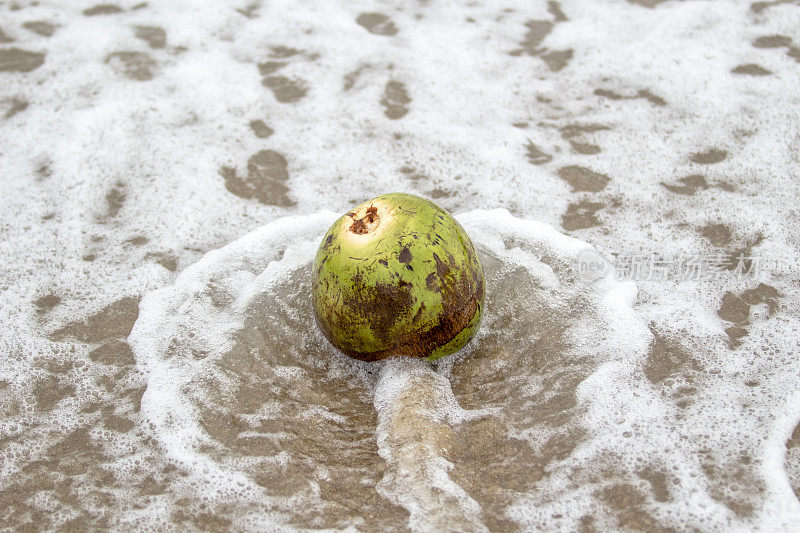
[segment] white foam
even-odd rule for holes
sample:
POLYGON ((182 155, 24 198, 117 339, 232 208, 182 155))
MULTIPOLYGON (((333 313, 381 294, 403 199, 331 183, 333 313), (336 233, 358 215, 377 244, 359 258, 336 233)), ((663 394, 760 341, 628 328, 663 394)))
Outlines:
POLYGON ((240 299, 265 288, 263 284, 265 277, 273 281, 292 268, 296 268, 309 258, 309 237, 317 237, 337 217, 333 213, 323 212, 312 216, 281 219, 246 235, 221 249, 210 252, 201 260, 185 270, 173 285, 148 294, 140 303, 140 315, 128 339, 141 369, 148 377, 148 386, 141 403, 143 416, 155 429, 156 436, 173 459, 188 468, 205 493, 212 494, 222 488, 231 488, 236 496, 242 486, 257 493, 260 489, 243 474, 223 468, 197 451, 198 444, 209 441, 198 422, 196 409, 183 394, 183 389, 188 382, 204 371, 205 364, 183 357, 171 357, 167 354, 170 341, 186 339, 177 336, 186 325, 211 340, 217 355, 229 347, 228 334, 242 324, 243 315, 214 314, 214 306, 204 294, 210 283, 219 280, 229 284, 231 293, 240 299), (292 244, 305 241, 305 254, 298 255, 292 251, 292 244), (288 251, 280 262, 272 260, 279 252, 284 253, 288 246, 288 251), (246 275, 264 270, 261 276, 246 275))
MULTIPOLYGON (((147 375, 148 387, 142 399, 142 412, 167 454, 190 470, 206 497, 225 485, 235 489, 244 486, 257 495, 260 489, 229 464, 223 465, 199 451, 202 444, 213 444, 199 423, 197 409, 184 393, 187 383, 208 372, 213 359, 231 347, 230 334, 240 328, 253 299, 312 260, 319 238, 336 215, 326 212, 305 217, 282 219, 257 230, 218 250, 212 251, 181 274, 173 285, 146 295, 140 306, 140 316, 129 338, 141 370, 147 375), (170 344, 187 342, 214 348, 200 361, 171 353, 170 344), (230 305, 215 308, 208 291, 209 285, 230 295, 230 305), (182 332, 189 329, 195 333, 190 339, 182 332)), ((440 526, 457 518, 472 528, 482 528, 479 504, 447 476, 451 465, 435 447, 441 425, 453 426, 494 413, 493 409, 463 410, 449 387, 447 363, 441 366, 444 375, 433 372, 424 362, 390 361, 383 365, 375 391, 375 406, 378 413, 377 437, 379 452, 390 468, 378 488, 388 499, 409 509, 411 527, 417 531, 440 526), (428 407, 409 404, 406 397, 425 398, 428 407), (414 441, 415 431, 427 432, 430 443, 414 441), (441 494, 448 494, 449 504, 442 505, 441 494), (411 427, 403 424, 409 418, 413 419, 411 427)), ((458 217, 477 245, 486 247, 507 262, 524 266, 536 281, 556 294, 571 291, 591 296, 592 316, 604 317, 606 330, 593 323, 574 325, 574 344, 589 357, 605 357, 627 370, 638 361, 649 340, 649 333, 631 308, 635 290, 630 282, 617 282, 609 275, 588 286, 564 287, 559 280, 570 273, 555 271, 536 256, 517 247, 507 250, 505 242, 516 239, 567 265, 589 245, 561 234, 545 224, 513 218, 506 210, 469 212, 458 217), (604 337, 598 349, 598 335, 604 337)), ((586 399, 601 413, 610 413, 619 404, 586 399)), ((594 375, 602 377, 605 366, 594 375)))
MULTIPOLYGON (((149 0, 146 7, 107 16, 83 17, 83 5, 3 5, 2 31, 15 40, 1 46, 46 52, 44 65, 30 73, 0 72, 0 115, 9 109, 8 98, 24 97, 29 107, 10 118, 0 117, 0 257, 0 412, 15 424, 2 427, 3 448, 15 455, 0 465, 1 488, 12 486, 24 466, 36 463, 53 443, 76 428, 99 423, 87 404, 115 401, 105 386, 132 387, 137 375, 121 378, 89 361, 90 344, 46 339, 48 333, 123 297, 166 287, 162 294, 195 295, 181 306, 159 308, 158 297, 145 297, 140 326, 163 334, 155 340, 136 332, 137 352, 143 372, 174 399, 182 393, 170 380, 203 370, 203 360, 163 361, 174 332, 181 347, 192 347, 190 332, 212 341, 210 358, 230 347, 243 307, 306 256, 314 242, 295 243, 285 261, 236 265, 224 257, 260 249, 256 238, 241 249, 204 253, 278 218, 325 208, 340 212, 374 194, 398 190, 436 195, 451 210, 505 206, 517 215, 558 226, 569 205, 585 200, 599 203, 599 225, 573 231, 608 256, 616 251, 710 254, 751 243, 753 252, 772 262, 759 280, 639 282, 635 302, 630 285, 596 283, 591 309, 569 332, 575 351, 604 361, 577 390, 593 437, 574 452, 575 461, 585 466, 602 452, 620 452, 620 468, 649 495, 647 485, 626 466, 647 455, 675 465, 678 481, 667 502, 648 501, 648 511, 661 522, 702 529, 788 529, 798 521, 797 504, 784 470, 785 440, 798 421, 798 230, 796 177, 800 175, 797 64, 785 48, 754 48, 754 38, 781 34, 800 44, 800 12, 791 2, 754 9, 749 1, 662 2, 652 9, 633 2, 559 1, 567 20, 556 23, 539 46, 543 51, 572 50, 572 60, 555 72, 537 55, 511 55, 525 37, 528 20, 555 21, 547 2, 509 1, 501 5, 428 2, 398 7, 365 3, 313 5, 300 10, 288 0, 246 7, 149 0), (223 165, 244 174, 249 156, 263 149, 277 150, 288 160, 290 206, 265 205, 229 194, 219 173, 223 165), (723 294, 750 290, 762 281, 778 289, 778 309, 752 305, 741 346, 731 349, 718 311, 723 294), (299 49, 278 74, 302 81, 309 91, 299 102, 282 105, 262 83, 256 64, 270 59, 273 45, 299 49), (691 364, 653 384, 642 376, 649 327, 690 356, 691 364), (155 78, 145 82, 127 79, 106 57, 120 50, 147 52, 157 65, 155 78), (557 169, 577 164, 611 178, 601 192, 572 192, 557 169), (388 80, 403 82, 411 101, 402 120, 387 119, 380 102, 388 80), (54 377, 76 391, 46 412, 38 411, 33 387, 54 377), (224 313, 201 294, 202 265, 227 272, 214 296, 235 298, 224 313), (371 34, 354 21, 360 12, 384 10, 399 30, 395 37, 371 34), (578 137, 602 150, 592 156, 576 152, 559 129, 573 124, 608 126, 578 137), (697 230, 712 221, 726 224, 733 234, 729 247, 711 246, 697 230), (134 25, 163 26, 168 46, 155 50, 134 35, 134 25), (703 174, 708 185, 691 195, 671 193, 663 187, 691 174, 703 174), (728 158, 711 166, 690 161, 690 154, 714 147, 728 151, 728 158), (59 294, 63 303, 39 316, 31 303, 43 294, 59 294), (31 19, 54 22, 55 34, 46 38, 22 27, 31 19), (116 187, 127 196, 117 216, 109 216, 106 194, 116 187), (76 364, 71 370, 52 372, 38 366, 43 355, 76 364), (529 139, 553 159, 534 166, 525 156, 529 139), (752 62, 772 72, 766 76, 733 75, 731 69, 752 62), (254 136, 247 122, 262 119, 276 131, 267 140, 254 136), (151 253, 173 253, 180 276, 152 260, 151 253), (636 96, 643 88, 666 102, 662 106, 636 96), (139 248, 125 242, 140 234, 151 240, 139 248), (355 72, 353 88, 344 91, 344 77, 355 72), (726 485, 748 494, 731 499, 726 485), (617 100, 596 93, 597 88, 615 92, 617 100)), ((582 245, 539 223, 512 221, 503 212, 467 213, 460 218, 485 248, 503 251, 505 261, 524 265, 554 296, 576 293, 541 253, 546 245, 567 251, 582 245)), ((603 515, 593 482, 570 493, 570 457, 548 481, 551 502, 517 506, 514 516, 540 527, 559 528, 558 513, 573 527, 582 514, 603 515)), ((161 419, 178 459, 195 446, 191 421, 161 419)), ((170 510, 155 503, 129 512, 131 524, 157 524, 170 510)), ((108 447, 110 456, 127 454, 134 439, 108 447)), ((128 456, 115 458, 134 481, 130 461, 128 456)), ((76 511, 63 508, 53 515, 67 521, 76 511)), ((598 523, 607 529, 621 526, 608 517, 598 523)), ((532 379, 528 391, 541 391, 542 383, 532 379)), ((173 407, 191 417, 190 404, 173 407)), ((157 453, 137 441, 141 454, 157 453)), ((448 375, 452 360, 436 368, 448 375)))

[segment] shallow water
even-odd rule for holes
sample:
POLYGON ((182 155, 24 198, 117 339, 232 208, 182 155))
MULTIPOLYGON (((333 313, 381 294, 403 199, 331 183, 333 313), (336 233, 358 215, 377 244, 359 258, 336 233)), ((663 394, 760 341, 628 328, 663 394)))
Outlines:
POLYGON ((468 213, 461 217, 478 245, 487 275, 487 315, 480 335, 459 358, 435 366, 419 361, 391 361, 379 364, 355 363, 333 350, 314 325, 310 291, 310 266, 317 243, 333 218, 327 215, 277 221, 202 259, 180 276, 174 285, 146 296, 129 341, 148 381, 140 410, 164 449, 190 472, 200 490, 236 500, 239 514, 250 500, 249 513, 280 512, 287 524, 342 528, 356 523, 374 529, 407 523, 414 529, 477 529, 512 526, 505 514, 528 493, 536 502, 523 503, 528 521, 539 513, 541 487, 558 475, 545 473, 574 451, 586 433, 576 387, 621 350, 624 354, 637 340, 615 340, 613 320, 624 321, 627 334, 637 336, 641 352, 647 347, 648 329, 632 315, 633 284, 598 280, 591 288, 577 281, 570 266, 573 254, 588 245, 561 235, 546 226, 516 219, 504 211, 468 213), (528 253, 502 240, 520 239, 539 250, 528 253))
POLYGON ((800 520, 800 322, 798 315, 800 92, 800 8, 796 2, 560 1, 485 3, 161 2, 107 4, 0 1, 0 467, 0 527, 245 530, 292 527, 373 530, 791 530, 800 520), (319 240, 336 215, 377 194, 398 190, 427 195, 457 215, 477 246, 487 274, 487 313, 479 336, 460 353, 435 364, 399 360, 370 365, 351 361, 331 348, 312 323, 308 268, 319 240), (655 255, 676 261, 696 257, 718 267, 703 278, 673 266, 665 279, 640 273, 631 260, 655 255), (593 281, 581 277, 580 261, 602 257, 605 275, 593 281), (759 267, 750 276, 735 275, 738 256, 759 267))

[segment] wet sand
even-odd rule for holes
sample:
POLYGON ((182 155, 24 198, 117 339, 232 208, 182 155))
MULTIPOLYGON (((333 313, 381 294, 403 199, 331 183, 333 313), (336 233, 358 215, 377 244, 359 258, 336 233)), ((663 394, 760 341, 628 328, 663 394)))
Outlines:
POLYGON ((0 526, 14 530, 187 528, 218 531, 284 527, 377 530, 790 530, 800 517, 800 347, 798 241, 800 6, 795 2, 562 1, 445 4, 432 0, 401 5, 252 3, 194 5, 166 2, 62 6, 46 2, 0 2, 0 526), (313 326, 307 264, 331 217, 374 195, 397 190, 426 195, 453 212, 475 237, 487 276, 487 313, 480 335, 464 352, 435 365, 399 360, 377 365, 354 363, 333 350, 313 326), (575 273, 577 253, 592 248, 622 269, 630 257, 705 258, 718 266, 713 275, 586 282, 575 273), (736 275, 741 257, 753 275, 736 275))

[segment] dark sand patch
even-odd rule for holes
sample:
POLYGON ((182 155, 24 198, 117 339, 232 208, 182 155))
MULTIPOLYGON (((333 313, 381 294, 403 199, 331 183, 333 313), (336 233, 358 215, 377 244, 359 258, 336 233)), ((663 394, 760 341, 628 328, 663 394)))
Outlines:
POLYGON ((735 186, 731 183, 725 180, 717 179, 713 185, 715 187, 726 192, 733 192, 736 190, 735 186))
POLYGON ((553 15, 556 22, 560 22, 567 21, 568 19, 561 9, 560 5, 557 1, 551 0, 548 3, 548 11, 553 15))
POLYGON ((52 36, 56 29, 55 25, 45 21, 30 21, 23 23, 23 27, 28 30, 39 35, 46 37, 52 36))
POLYGON ((126 433, 132 429, 136 425, 132 421, 126 418, 113 415, 109 415, 103 422, 103 427, 108 430, 115 431, 121 433, 126 433))
POLYGON ((92 361, 107 365, 118 366, 131 365, 135 363, 135 358, 129 345, 125 342, 118 340, 112 340, 103 344, 89 353, 89 357, 92 361))
POLYGON ((731 230, 727 225, 720 223, 711 223, 699 228, 700 234, 708 240, 712 245, 720 247, 729 244, 731 240, 731 230))
POLYGON ((249 4, 244 8, 237 8, 236 11, 241 14, 247 18, 251 19, 255 18, 258 10, 260 6, 258 1, 254 1, 249 4))
POLYGON ((156 61, 150 57, 147 53, 135 51, 120 51, 109 54, 104 61, 109 64, 120 74, 130 79, 138 81, 148 81, 154 78, 156 66, 156 61))
POLYGON ((123 12, 123 9, 116 5, 112 4, 99 4, 92 7, 85 9, 82 13, 86 16, 92 16, 113 14, 123 12))
POLYGON ((45 371, 52 374, 63 374, 67 373, 76 367, 75 361, 68 357, 43 355, 39 358, 35 359, 34 363, 34 367, 45 371))
POLYGON ((3 32, 2 28, 0 28, 0 43, 7 43, 12 42, 15 40, 14 39, 3 32))
POLYGON ((549 53, 542 55, 542 58, 552 71, 558 71, 564 68, 573 57, 573 52, 571 49, 568 50, 547 52, 549 53))
POLYGON ((609 177, 584 167, 572 165, 560 168, 558 172, 559 177, 568 183, 572 188, 572 192, 599 192, 603 190, 610 181, 609 177))
POLYGON ((169 254, 165 254, 160 257, 155 261, 166 269, 171 272, 175 272, 178 267, 177 258, 173 255, 169 254))
POLYGON ((770 7, 788 3, 792 3, 796 0, 776 0, 774 1, 763 1, 753 2, 750 7, 754 13, 760 13, 766 9, 770 7))
POLYGON ((82 320, 70 323, 54 331, 49 337, 53 340, 62 340, 66 338, 73 338, 83 342, 98 343, 112 339, 127 338, 138 316, 140 298, 136 296, 129 296, 121 299, 110 304, 98 312, 82 320))
POLYGON ((404 166, 399 169, 399 171, 413 181, 415 182, 424 181, 429 181, 431 178, 421 171, 419 171, 412 167, 408 166, 404 166))
POLYGON ((435 200, 452 197, 456 194, 448 190, 437 187, 428 191, 427 190, 427 195, 431 198, 435 200))
POLYGON ((267 125, 264 121, 260 120, 253 120, 249 122, 249 126, 255 135, 259 138, 267 138, 273 134, 274 130, 267 125))
POLYGON ((679 178, 680 185, 672 185, 662 182, 661 185, 671 192, 684 195, 693 195, 700 189, 707 189, 708 187, 704 175, 691 175, 685 177, 679 178))
POLYGON ((595 95, 612 100, 626 100, 643 99, 656 106, 662 107, 667 105, 666 101, 661 97, 653 93, 648 89, 639 89, 634 96, 628 96, 617 93, 609 89, 598 88, 594 92, 595 95))
POLYGON ((168 485, 159 482, 152 476, 148 476, 136 487, 140 490, 140 495, 145 496, 152 496, 162 494, 166 491, 168 485))
POLYGON ((176 257, 170 254, 165 254, 160 257, 155 261, 166 269, 171 272, 175 272, 178 266, 176 257))
POLYGON ((742 343, 741 339, 745 337, 748 333, 748 330, 745 328, 737 326, 731 326, 724 330, 729 338, 729 346, 734 349, 741 345, 742 343))
POLYGON ((733 323, 735 325, 725 330, 729 337, 729 346, 733 350, 741 344, 741 339, 749 333, 746 327, 750 324, 749 315, 751 305, 767 304, 770 317, 778 309, 780 294, 775 287, 760 283, 756 288, 743 291, 741 294, 737 295, 729 291, 724 294, 717 315, 723 320, 733 323))
POLYGON ((43 314, 47 313, 61 303, 61 299, 58 295, 54 294, 47 294, 36 299, 33 303, 35 307, 38 314, 43 314))
POLYGON ((762 234, 757 234, 755 238, 746 242, 743 246, 737 247, 728 253, 727 265, 724 265, 727 270, 733 271, 738 270, 743 274, 751 274, 751 269, 758 270, 758 265, 754 265, 753 248, 758 245, 764 240, 762 234))
POLYGON ((146 260, 154 260, 158 264, 162 266, 166 269, 171 272, 176 272, 178 264, 178 260, 176 256, 169 252, 158 252, 156 253, 148 253, 145 257, 146 260))
POLYGON ((394 80, 390 80, 385 87, 383 96, 380 102, 384 109, 384 114, 390 119, 395 120, 401 118, 409 112, 408 105, 411 101, 404 84, 394 80))
POLYGON ((20 72, 27 73, 40 67, 44 63, 45 53, 33 52, 16 48, 9 48, 7 49, 0 49, 0 72, 20 72))
POLYGON ((554 22, 539 20, 530 20, 524 24, 528 29, 520 45, 524 53, 533 56, 539 55, 541 51, 539 46, 552 30, 554 26, 554 22))
POLYGON ((166 33, 163 28, 155 26, 135 26, 135 37, 147 42, 150 47, 154 49, 164 48, 166 44, 166 33))
POLYGON ((141 246, 148 243, 150 241, 147 237, 139 235, 128 239, 124 241, 124 244, 129 244, 135 246, 141 246))
POLYGON ((270 150, 263 150, 250 157, 248 161, 248 174, 246 178, 238 177, 235 168, 224 167, 219 171, 225 180, 226 190, 242 198, 249 199, 255 199, 264 204, 289 207, 295 204, 287 195, 289 189, 286 183, 289 177, 287 169, 287 161, 280 153, 270 150))
POLYGON ((587 133, 593 133, 598 131, 611 130, 609 126, 597 124, 589 124, 585 125, 575 124, 570 124, 560 128, 559 131, 563 139, 569 139, 587 133))
POLYGON ((348 91, 353 88, 356 82, 363 71, 367 69, 370 65, 361 65, 356 69, 347 73, 344 77, 343 90, 348 91))
POLYGON ((126 199, 125 186, 123 182, 117 182, 106 194, 105 198, 106 204, 106 214, 101 218, 112 218, 118 215, 126 199))
MULTIPOLYGON (((550 33, 554 27, 555 23, 550 21, 542 20, 530 20, 525 23, 527 30, 523 39, 520 43, 520 48, 509 52, 510 55, 515 56, 527 55, 532 56, 540 56, 552 71, 558 71, 564 68, 573 57, 573 50, 548 51, 541 45, 544 40, 550 33)), ((550 9, 555 9, 563 16, 557 3, 551 2, 550 9)), ((559 20, 558 14, 555 20, 559 20)))
POLYGON ((51 411, 56 405, 60 401, 75 394, 75 387, 70 384, 64 384, 56 375, 48 374, 44 378, 37 380, 33 387, 32 393, 36 401, 36 410, 43 412, 51 411))
POLYGON ((529 139, 526 148, 526 156, 530 163, 536 165, 540 165, 545 164, 549 162, 553 159, 553 156, 545 152, 531 141, 529 139))
POLYGON ((773 314, 778 308, 778 301, 780 294, 776 288, 763 283, 760 283, 756 288, 747 290, 742 293, 741 298, 749 305, 767 304, 770 314, 773 314))
POLYGON ((4 119, 9 119, 18 113, 24 111, 29 105, 27 101, 21 97, 16 96, 0 100, 0 106, 5 109, 3 116, 4 119))
POLYGON ((356 19, 357 24, 365 28, 369 32, 377 35, 390 36, 396 35, 399 31, 389 16, 381 13, 371 12, 359 14, 356 19))
POLYGON ((278 102, 285 103, 291 103, 296 102, 303 98, 306 94, 307 90, 303 82, 299 80, 295 80, 282 76, 270 76, 262 79, 262 85, 269 88, 278 102))
MULTIPOLYGON (((675 532, 672 528, 662 526, 657 519, 648 512, 648 499, 644 492, 635 485, 623 482, 619 482, 608 486, 596 492, 595 495, 612 509, 618 526, 627 531, 644 531, 658 533, 675 532)), ((646 0, 627 0, 636 3, 644 2, 646 0)))
POLYGON ((659 332, 651 324, 650 329, 653 335, 653 339, 650 345, 647 358, 643 366, 643 370, 646 377, 652 384, 657 384, 672 376, 684 374, 693 370, 700 370, 698 363, 693 359, 688 351, 682 347, 680 343, 659 332))
POLYGON ((652 104, 661 107, 666 105, 666 101, 661 97, 652 93, 652 92, 647 89, 640 89, 637 93, 638 97, 642 98, 646 100, 652 104))
POLYGON ((627 97, 608 89, 603 89, 599 88, 594 91, 594 95, 613 100, 621 100, 627 97))
POLYGON ((284 59, 295 56, 301 52, 301 50, 290 47, 279 45, 271 47, 271 53, 270 55, 274 58, 284 59))
POLYGON ((266 76, 273 73, 286 66, 287 62, 277 61, 269 61, 258 64, 259 73, 263 76, 266 76))
POLYGON ((576 203, 574 202, 569 204, 567 210, 561 217, 561 225, 566 231, 571 231, 593 227, 601 224, 596 215, 597 212, 605 206, 603 203, 593 202, 585 199, 576 203))
POLYGON ((215 531, 219 532, 226 531, 231 531, 232 520, 211 512, 204 511, 205 505, 193 512, 188 512, 182 509, 178 509, 173 513, 172 518, 175 522, 182 525, 188 529, 188 524, 192 524, 196 530, 203 531, 215 531))
POLYGON ((652 491, 654 500, 658 502, 667 502, 672 500, 671 493, 669 486, 672 481, 667 469, 663 468, 660 469, 651 465, 637 472, 637 475, 649 483, 652 491))
POLYGON ((772 35, 766 36, 759 37, 753 41, 752 45, 757 48, 771 48, 788 47, 792 45, 792 40, 790 37, 779 35, 772 35))
POLYGON ((790 37, 779 35, 771 35, 757 38, 753 43, 753 46, 759 48, 777 48, 786 47, 787 51, 786 54, 794 59, 798 62, 800 62, 800 47, 793 46, 793 42, 790 37))
POLYGON ((694 153, 690 156, 690 160, 695 163, 707 165, 719 163, 727 158, 728 152, 717 148, 711 148, 703 152, 694 153))
POLYGON ((589 143, 583 142, 576 140, 572 139, 569 141, 573 150, 577 153, 583 155, 594 155, 601 152, 601 148, 597 145, 589 143))
POLYGON ((770 71, 756 64, 741 64, 730 71, 734 74, 756 76, 764 76, 772 74, 770 71))

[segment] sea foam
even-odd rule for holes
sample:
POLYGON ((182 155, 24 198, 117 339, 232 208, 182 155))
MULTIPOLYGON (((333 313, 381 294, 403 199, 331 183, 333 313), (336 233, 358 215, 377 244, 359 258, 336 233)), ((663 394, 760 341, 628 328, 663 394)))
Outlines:
MULTIPOLYGON (((297 498, 313 500, 323 509, 332 504, 324 487, 329 482, 345 493, 353 489, 406 510, 411 529, 423 530, 456 523, 469 530, 488 529, 509 520, 526 527, 578 527, 585 514, 610 526, 615 518, 598 510, 600 504, 614 505, 615 491, 637 499, 643 517, 676 526, 705 528, 731 524, 732 517, 710 489, 708 471, 696 459, 709 441, 695 434, 706 428, 679 413, 642 373, 655 339, 634 305, 637 292, 634 282, 616 280, 611 270, 592 282, 576 278, 577 256, 593 248, 542 223, 514 218, 505 210, 467 212, 457 217, 473 238, 487 271, 487 308, 485 322, 477 338, 460 353, 437 364, 401 359, 372 364, 350 361, 326 343, 311 317, 309 267, 321 236, 336 216, 329 212, 277 220, 207 255, 183 272, 172 285, 146 295, 129 341, 148 382, 141 411, 168 455, 186 469, 199 496, 249 506, 251 512, 237 517, 242 523, 269 510, 274 517, 305 516, 306 510, 297 508, 297 498), (276 472, 295 490, 287 491, 261 480, 275 479, 276 472), (339 461, 344 448, 357 459, 347 467, 339 461), (310 439, 320 447, 312 454, 303 441, 310 439), (641 489, 643 483, 658 487, 653 495, 641 489)), ((358 512, 336 516, 336 526, 362 523, 358 512)), ((768 488, 778 493, 788 488, 779 478, 768 488)), ((769 520, 787 520, 785 512, 769 520)))

